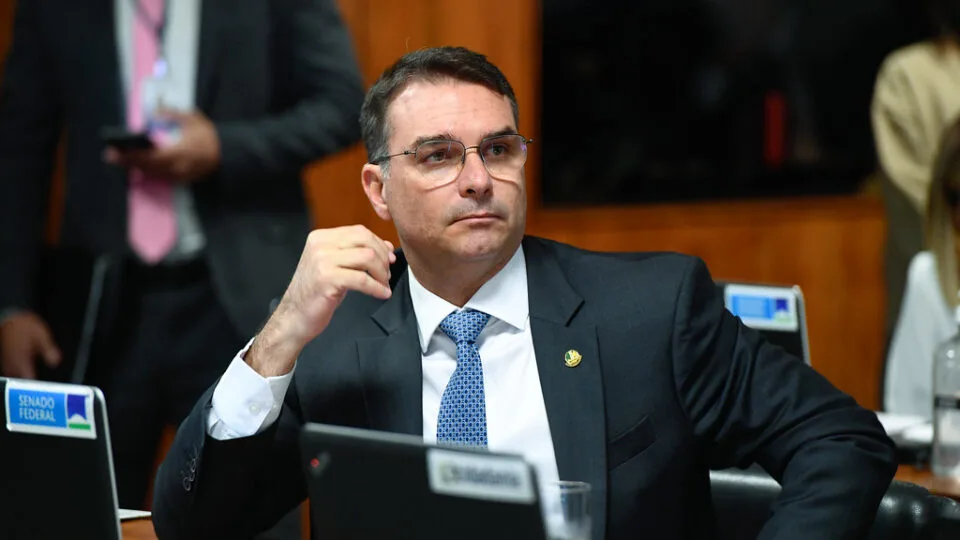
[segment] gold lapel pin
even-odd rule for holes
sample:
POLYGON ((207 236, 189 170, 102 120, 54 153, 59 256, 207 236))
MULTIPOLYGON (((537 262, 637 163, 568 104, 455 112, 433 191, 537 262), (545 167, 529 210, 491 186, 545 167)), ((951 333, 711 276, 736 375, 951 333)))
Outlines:
POLYGON ((576 367, 581 363, 582 357, 578 351, 571 349, 566 352, 564 356, 564 362, 566 366, 571 368, 576 367))

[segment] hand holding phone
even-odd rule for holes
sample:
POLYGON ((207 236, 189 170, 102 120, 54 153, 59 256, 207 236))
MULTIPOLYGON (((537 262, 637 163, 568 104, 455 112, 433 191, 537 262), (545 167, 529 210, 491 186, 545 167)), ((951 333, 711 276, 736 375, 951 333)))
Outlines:
POLYGON ((166 110, 156 116, 155 125, 162 122, 175 127, 170 133, 158 132, 151 126, 148 134, 130 133, 126 130, 116 132, 104 130, 104 141, 108 146, 103 158, 107 163, 128 169, 138 169, 149 175, 175 182, 189 182, 208 177, 220 166, 220 141, 215 125, 201 111, 180 112, 166 110))

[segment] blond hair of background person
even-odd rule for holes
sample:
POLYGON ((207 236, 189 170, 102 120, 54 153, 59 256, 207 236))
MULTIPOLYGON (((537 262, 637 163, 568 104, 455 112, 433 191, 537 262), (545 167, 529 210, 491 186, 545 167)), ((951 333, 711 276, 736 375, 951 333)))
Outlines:
POLYGON ((939 36, 898 49, 886 58, 877 76, 871 110, 871 118, 880 166, 896 187, 903 192, 918 211, 922 213, 926 206, 931 170, 941 134, 956 114, 960 113, 960 16, 960 0, 937 0, 932 11, 939 36))
POLYGON ((885 268, 888 304, 885 325, 885 337, 890 338, 900 310, 908 267, 913 256, 923 249, 922 215, 926 206, 932 166, 940 135, 953 117, 960 111, 960 0, 930 0, 922 3, 928 8, 931 26, 936 37, 895 50, 885 60, 877 76, 871 108, 871 118, 888 224, 885 252, 885 268))
POLYGON ((902 307, 888 354, 884 403, 887 412, 932 417, 932 402, 933 356, 938 345, 956 332, 957 328, 952 312, 957 307, 960 284, 957 261, 958 255, 956 238, 960 231, 960 118, 944 132, 941 148, 934 163, 925 222, 927 249, 914 256, 910 264, 902 307))

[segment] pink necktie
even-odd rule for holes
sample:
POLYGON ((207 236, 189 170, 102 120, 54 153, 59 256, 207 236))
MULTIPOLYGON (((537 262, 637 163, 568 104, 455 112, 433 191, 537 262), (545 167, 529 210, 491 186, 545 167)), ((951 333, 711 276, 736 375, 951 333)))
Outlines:
MULTIPOLYGON (((176 241, 176 218, 173 203, 173 185, 165 179, 149 177, 139 170, 133 168, 130 172, 128 194, 128 238, 133 249, 147 263, 156 263, 168 253, 176 241)), ((135 13, 133 19, 133 71, 127 103, 127 123, 130 130, 135 132, 143 130, 145 125, 142 101, 143 81, 152 75, 159 52, 157 28, 151 26, 150 21, 159 22, 163 20, 164 0, 134 0, 139 2, 142 13, 135 13)))

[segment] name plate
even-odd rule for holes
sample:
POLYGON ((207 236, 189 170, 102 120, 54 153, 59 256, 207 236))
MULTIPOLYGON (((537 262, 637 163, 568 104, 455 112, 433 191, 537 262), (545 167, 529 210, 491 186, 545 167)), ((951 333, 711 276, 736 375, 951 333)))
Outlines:
POLYGON ((427 467, 430 488, 439 494, 504 502, 532 504, 536 498, 529 466, 519 457, 488 455, 438 449, 428 449, 427 458, 427 467))
POLYGON ((5 390, 6 418, 6 429, 11 432, 19 432, 43 435, 93 439, 97 437, 93 411, 93 392, 91 388, 77 385, 59 384, 29 381, 18 381, 8 380, 5 390))
POLYGON ((799 330, 799 321, 796 298, 792 290, 783 288, 747 285, 736 285, 732 284, 726 286, 724 291, 726 308, 734 315, 739 317, 746 326, 759 330, 769 330, 795 332, 799 330))

